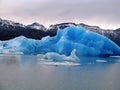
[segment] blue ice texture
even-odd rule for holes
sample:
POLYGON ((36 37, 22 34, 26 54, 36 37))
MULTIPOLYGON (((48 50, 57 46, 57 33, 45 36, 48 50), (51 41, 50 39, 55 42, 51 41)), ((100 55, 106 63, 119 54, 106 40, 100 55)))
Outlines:
POLYGON ((72 26, 73 27, 68 27, 62 30, 59 29, 57 32, 57 35, 53 37, 48 36, 41 39, 42 40, 29 39, 23 36, 20 36, 10 40, 6 41, 0 41, 0 53, 20 53, 18 52, 25 54, 48 54, 45 56, 49 57, 48 56, 56 58, 55 56, 59 57, 59 55, 63 55, 68 56, 75 58, 80 58, 80 56, 107 56, 120 55, 120 50, 119 46, 118 46, 112 41, 104 36, 101 35, 91 31, 88 31, 83 28, 72 26), (74 53, 72 56, 71 53, 74 52, 74 53))

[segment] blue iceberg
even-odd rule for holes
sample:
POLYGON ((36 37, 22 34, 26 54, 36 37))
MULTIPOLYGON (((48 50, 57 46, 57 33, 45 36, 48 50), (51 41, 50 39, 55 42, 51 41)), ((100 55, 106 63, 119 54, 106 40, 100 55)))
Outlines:
POLYGON ((53 37, 48 36, 43 38, 40 40, 29 39, 23 36, 17 37, 13 39, 6 41, 0 42, 0 53, 10 52, 11 53, 15 53, 20 52, 24 54, 45 54, 50 52, 54 52, 59 54, 62 55, 70 56, 71 53, 75 48, 76 52, 76 56, 80 58, 80 56, 107 56, 116 55, 120 55, 120 50, 119 46, 117 46, 114 42, 107 38, 101 35, 94 32, 88 31, 87 31, 83 28, 77 27, 73 26, 75 27, 69 27, 62 30, 58 30, 57 35, 53 37))

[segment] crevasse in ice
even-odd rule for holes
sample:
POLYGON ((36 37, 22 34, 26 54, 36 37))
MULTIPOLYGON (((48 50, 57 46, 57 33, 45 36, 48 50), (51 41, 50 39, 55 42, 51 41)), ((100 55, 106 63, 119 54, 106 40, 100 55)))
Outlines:
POLYGON ((116 55, 120 55, 120 50, 119 46, 118 46, 113 42, 107 38, 94 32, 88 31, 87 31, 84 29, 79 27, 75 27, 69 27, 62 30, 58 30, 57 35, 53 37, 50 37, 48 36, 41 39, 43 40, 39 40, 29 39, 23 36, 17 37, 13 39, 7 41, 1 42, 0 43, 0 53, 12 53, 21 52, 25 54, 45 54, 50 52, 54 52, 59 54, 62 55, 70 56, 71 52, 75 49, 76 51, 76 55, 77 57, 84 56, 105 56, 116 55))

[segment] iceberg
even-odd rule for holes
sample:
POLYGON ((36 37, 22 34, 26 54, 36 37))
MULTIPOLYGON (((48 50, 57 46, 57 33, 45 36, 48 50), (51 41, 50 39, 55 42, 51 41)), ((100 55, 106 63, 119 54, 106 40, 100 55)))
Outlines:
POLYGON ((80 59, 76 56, 76 49, 73 49, 73 50, 70 55, 71 56, 61 55, 59 54, 54 52, 50 52, 46 53, 43 57, 43 59, 46 59, 51 60, 55 62, 62 61, 75 62, 79 62, 80 59))
POLYGON ((79 58, 81 57, 79 56, 109 56, 120 55, 120 50, 119 46, 117 46, 114 42, 107 38, 101 35, 94 32, 88 31, 87 31, 83 28, 72 26, 67 28, 66 28, 62 30, 59 29, 56 36, 52 37, 48 36, 41 39, 42 40, 29 39, 23 36, 20 36, 10 40, 6 41, 1 41, 0 44, 0 53, 9 52, 14 52, 12 53, 20 52, 24 54, 48 54, 52 56, 54 54, 55 55, 59 56, 60 55, 71 56, 71 52, 75 50, 76 54, 72 55, 79 58), (49 54, 50 52, 54 52, 53 54, 50 54, 49 54))

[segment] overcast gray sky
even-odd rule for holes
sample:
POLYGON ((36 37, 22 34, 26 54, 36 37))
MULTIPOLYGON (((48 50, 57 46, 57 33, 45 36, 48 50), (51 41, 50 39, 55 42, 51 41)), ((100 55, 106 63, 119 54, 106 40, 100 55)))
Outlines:
POLYGON ((0 17, 4 19, 7 19, 19 22, 26 24, 29 24, 35 21, 40 23, 46 26, 50 26, 49 25, 58 23, 67 22, 84 23, 92 25, 97 25, 103 28, 120 28, 120 0, 0 0, 0 17))

